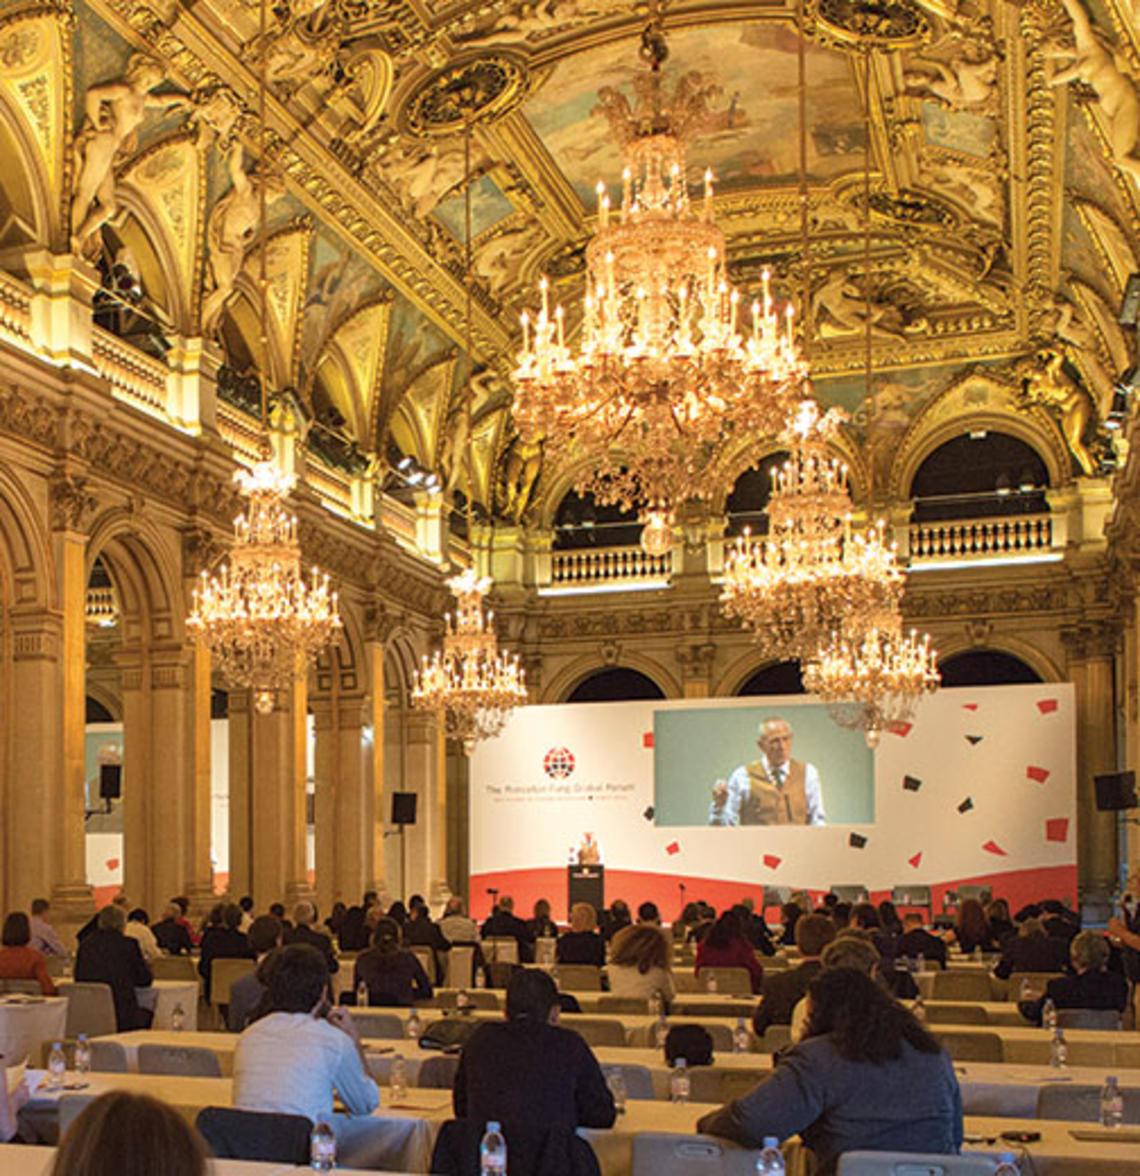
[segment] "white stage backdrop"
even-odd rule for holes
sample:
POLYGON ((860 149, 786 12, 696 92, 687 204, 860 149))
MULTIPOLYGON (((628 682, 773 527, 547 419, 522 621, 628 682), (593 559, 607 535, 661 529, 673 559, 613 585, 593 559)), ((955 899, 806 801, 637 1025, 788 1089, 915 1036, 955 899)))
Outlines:
POLYGON ((518 710, 499 738, 479 745, 470 766, 472 905, 477 914, 489 908, 491 890, 512 894, 521 909, 543 896, 566 909, 566 866, 587 833, 597 840, 606 870, 606 899, 655 900, 670 919, 683 898, 705 898, 718 907, 773 885, 823 891, 835 884, 865 885, 877 899, 898 885, 930 885, 940 908, 944 891, 964 882, 985 882, 1015 903, 1046 896, 1075 897, 1075 720, 1070 684, 948 689, 923 702, 913 726, 886 734, 872 754, 860 734, 837 728, 817 701, 805 696, 538 706, 518 710), (821 825, 709 826, 713 786, 757 757, 757 724, 779 715, 794 728, 792 758, 815 766, 826 823, 821 825))

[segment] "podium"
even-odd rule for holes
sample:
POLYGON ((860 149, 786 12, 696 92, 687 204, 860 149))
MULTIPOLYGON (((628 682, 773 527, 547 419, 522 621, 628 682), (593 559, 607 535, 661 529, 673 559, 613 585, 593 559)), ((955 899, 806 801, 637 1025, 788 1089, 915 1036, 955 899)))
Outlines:
POLYGON ((604 866, 597 864, 570 864, 568 868, 568 905, 572 907, 576 903, 589 903, 600 916, 605 907, 604 886, 604 866))

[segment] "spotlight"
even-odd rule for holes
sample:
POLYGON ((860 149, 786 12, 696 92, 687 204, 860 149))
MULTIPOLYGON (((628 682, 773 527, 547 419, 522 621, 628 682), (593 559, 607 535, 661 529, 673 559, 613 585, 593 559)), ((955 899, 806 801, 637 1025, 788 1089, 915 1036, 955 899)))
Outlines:
POLYGON ((396 467, 398 471, 405 473, 410 470, 414 463, 412 456, 405 456, 401 458, 396 467))

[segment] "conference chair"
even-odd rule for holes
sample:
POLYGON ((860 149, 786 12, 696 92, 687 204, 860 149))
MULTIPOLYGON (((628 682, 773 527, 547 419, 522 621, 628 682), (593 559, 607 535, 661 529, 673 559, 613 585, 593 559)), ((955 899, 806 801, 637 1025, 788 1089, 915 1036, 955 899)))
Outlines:
POLYGON ((766 1072, 734 1068, 723 1068, 715 1066, 695 1066, 690 1070, 691 1096, 692 1102, 724 1104, 750 1093, 765 1076, 766 1072))
POLYGON ((614 1015, 632 1014, 637 1015, 647 1015, 649 1010, 649 1001, 645 998, 604 994, 597 998, 597 1010, 599 1014, 614 1015))
POLYGON ((402 1018, 396 1014, 353 1009, 352 1015, 363 1039, 401 1039, 406 1035, 402 1018))
POLYGON ((651 1100, 655 1098, 652 1074, 649 1068, 643 1065, 628 1063, 606 1064, 603 1069, 608 1081, 613 1073, 620 1074, 628 1100, 651 1100))
POLYGON ((756 997, 731 1001, 718 1002, 711 1000, 705 1001, 686 999, 684 1003, 683 1015, 687 1017, 710 1017, 714 1018, 737 1017, 749 1021, 756 1006, 756 997))
POLYGON ((72 958, 68 956, 51 955, 46 958, 46 969, 48 974, 53 980, 66 977, 72 965, 72 958))
POLYGON ((706 991, 705 985, 690 970, 674 970, 673 976, 675 991, 679 994, 698 994, 706 991))
POLYGON ((600 992, 602 988, 601 979, 601 969, 594 965, 568 964, 558 964, 554 972, 554 977, 560 989, 567 991, 600 992))
POLYGON ((710 978, 715 978, 717 993, 752 996, 751 976, 747 968, 706 966, 700 968, 697 975, 700 990, 707 991, 710 978))
POLYGON ((653 1132, 641 1132, 634 1136, 632 1176, 754 1176, 758 1152, 739 1148, 727 1141, 707 1136, 653 1132))
POLYGON ((926 1020, 929 1025, 939 1024, 948 1025, 985 1025, 989 1024, 987 1011, 979 1005, 964 1004, 941 1007, 930 1005, 926 1006, 926 1020))
POLYGON ((1061 976, 1062 972, 1012 972, 1006 982, 1006 989, 1004 999, 1015 1002, 1019 1001, 1022 983, 1026 980, 1031 981, 1031 986, 1036 996, 1043 996, 1048 982, 1061 976))
POLYGON ((1140 1041, 1130 1041, 1126 1038, 1132 1035, 1122 1035, 1122 1037, 1113 1043, 1113 1051, 1112 1062, 1121 1069, 1133 1069, 1140 1068, 1140 1041))
POLYGON ((75 1121, 94 1100, 97 1096, 90 1093, 72 1093, 61 1095, 58 1106, 59 1140, 61 1141, 67 1135, 75 1121))
POLYGON ((110 986, 104 983, 67 981, 56 985, 59 994, 68 998, 65 1034, 66 1038, 78 1038, 81 1034, 91 1038, 113 1034, 117 1031, 115 1010, 110 986))
POLYGON ((945 1049, 952 1060, 964 1062, 992 1062, 1001 1063, 1003 1059, 1003 1049, 1001 1037, 997 1033, 968 1031, 960 1033, 948 1033, 940 1034, 935 1030, 934 1035, 945 1049))
POLYGON ((540 966, 552 966, 556 964, 556 939, 551 936, 540 936, 535 943, 535 963, 540 966))
POLYGON ((198 1115, 194 1125, 218 1159, 253 1160, 308 1167, 312 1123, 304 1116, 239 1110, 228 1107, 205 1107, 198 1115))
POLYGON ((415 1079, 415 1085, 421 1088, 444 1089, 453 1089, 459 1062, 458 1056, 441 1054, 424 1059, 420 1064, 415 1079))
POLYGON ((483 951, 488 962, 515 964, 519 963, 519 956, 518 941, 511 937, 492 937, 483 941, 483 951))
POLYGON ((723 1053, 731 1053, 733 1049, 733 1028, 726 1024, 707 1022, 700 1022, 712 1039, 714 1049, 723 1053))
POLYGON ((154 980, 168 980, 199 983, 200 979, 196 966, 196 960, 187 954, 179 956, 160 956, 153 960, 150 964, 154 980))
POLYGON ((575 1015, 564 1019, 561 1023, 566 1027, 578 1032, 591 1047, 611 1046, 622 1047, 626 1045, 626 1035, 622 1024, 618 1019, 596 1018, 575 1015))
POLYGON ((420 963, 425 973, 434 986, 438 983, 435 954, 429 946, 417 945, 408 948, 420 963))
MULTIPOLYGON (((472 989, 465 989, 468 1002, 468 1008, 495 1011, 502 1007, 499 997, 495 992, 481 989, 472 989)), ((428 1002, 429 1006, 444 1009, 458 1008, 458 992, 452 991, 440 992, 428 1002)))
MULTIPOLYGON (((1042 1119, 1082 1122, 1099 1122, 1101 1086, 1097 1085, 1048 1083, 1039 1088, 1037 1102, 1036 1117, 1042 1119)), ((1140 1087, 1121 1087, 1124 1104, 1124 1122, 1128 1124, 1140 1124, 1140 1087)))
POLYGON ((1059 1009, 1057 1013, 1057 1025, 1065 1029, 1122 1030, 1122 1015, 1115 1010, 1087 1009, 1059 1009))
POLYGON ((992 998, 992 988, 990 974, 982 971, 959 971, 951 969, 935 972, 933 983, 933 1000, 989 1002, 992 998))
MULTIPOLYGON (((754 1034, 751 1034, 752 1047, 753 1052, 773 1053, 791 1044, 791 1025, 773 1024, 767 1027, 758 1044, 754 1034)), ((750 1023, 746 1018, 746 1024, 750 1023)))
POLYGON ((446 986, 454 989, 469 988, 473 985, 474 975, 473 970, 474 966, 475 950, 472 945, 465 945, 455 944, 447 954, 446 977, 446 986))
POLYGON ((222 1071, 218 1056, 213 1050, 202 1047, 189 1047, 155 1044, 140 1044, 137 1051, 138 1071, 143 1074, 172 1075, 191 1077, 222 1077, 222 1071))
POLYGON ((210 962, 210 1005, 217 1009, 229 1005, 232 985, 238 980, 255 972, 257 966, 255 961, 247 959, 216 958, 210 962))
MULTIPOLYGON (((129 1069, 126 1051, 122 1044, 114 1041, 102 1040, 89 1041, 92 1071, 106 1073, 128 1073, 129 1069)), ((41 1043, 41 1067, 46 1070, 54 1042, 49 1040, 41 1043)), ((77 1042, 66 1038, 61 1045, 73 1069, 74 1067, 74 1050, 77 1042)))
POLYGON ((837 1176, 992 1176, 999 1164, 994 1155, 951 1155, 877 1152, 847 1152, 840 1156, 837 1176))
POLYGON ((11 994, 41 995, 41 988, 39 982, 35 980, 13 979, 0 981, 0 993, 11 994))

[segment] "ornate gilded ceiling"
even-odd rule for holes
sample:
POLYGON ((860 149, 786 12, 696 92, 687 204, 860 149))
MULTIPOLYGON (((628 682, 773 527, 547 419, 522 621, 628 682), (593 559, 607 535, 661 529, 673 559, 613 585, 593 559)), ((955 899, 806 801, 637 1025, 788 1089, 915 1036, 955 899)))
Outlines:
MULTIPOLYGON (((271 233, 266 251, 273 381, 345 460, 383 464, 398 449, 464 487, 469 437, 476 499, 524 509, 509 471, 530 459, 512 446, 507 382, 521 312, 545 272, 564 301, 576 303, 598 179, 619 183, 619 155, 593 111, 599 87, 629 87, 645 11, 613 0, 549 0, 453 4, 422 0, 278 0, 262 40, 257 6, 245 0, 77 0, 77 4, 0 3, 0 158, 0 262, 14 270, 31 245, 118 255, 136 267, 151 312, 171 335, 215 337, 236 380, 257 352, 258 213, 264 176, 271 233), (474 389, 468 421, 464 343, 464 119, 471 118, 474 389), (255 84, 263 60, 271 80, 265 159, 261 161, 255 84)), ((803 241, 798 190, 797 12, 784 4, 680 3, 666 6, 670 71, 711 74, 724 87, 691 164, 717 174, 716 217, 729 236, 731 275, 749 296, 771 266, 780 296, 802 300, 819 392, 852 413, 852 443, 883 447, 969 366, 984 365, 1063 417, 1087 421, 1087 442, 1132 347, 1116 320, 1126 277, 1137 269, 1140 39, 1123 0, 995 2, 819 0, 802 17, 806 31, 808 242, 803 241), (864 377, 864 326, 872 314, 875 377, 864 377), (864 196, 864 152, 870 155, 869 203, 864 196)))

